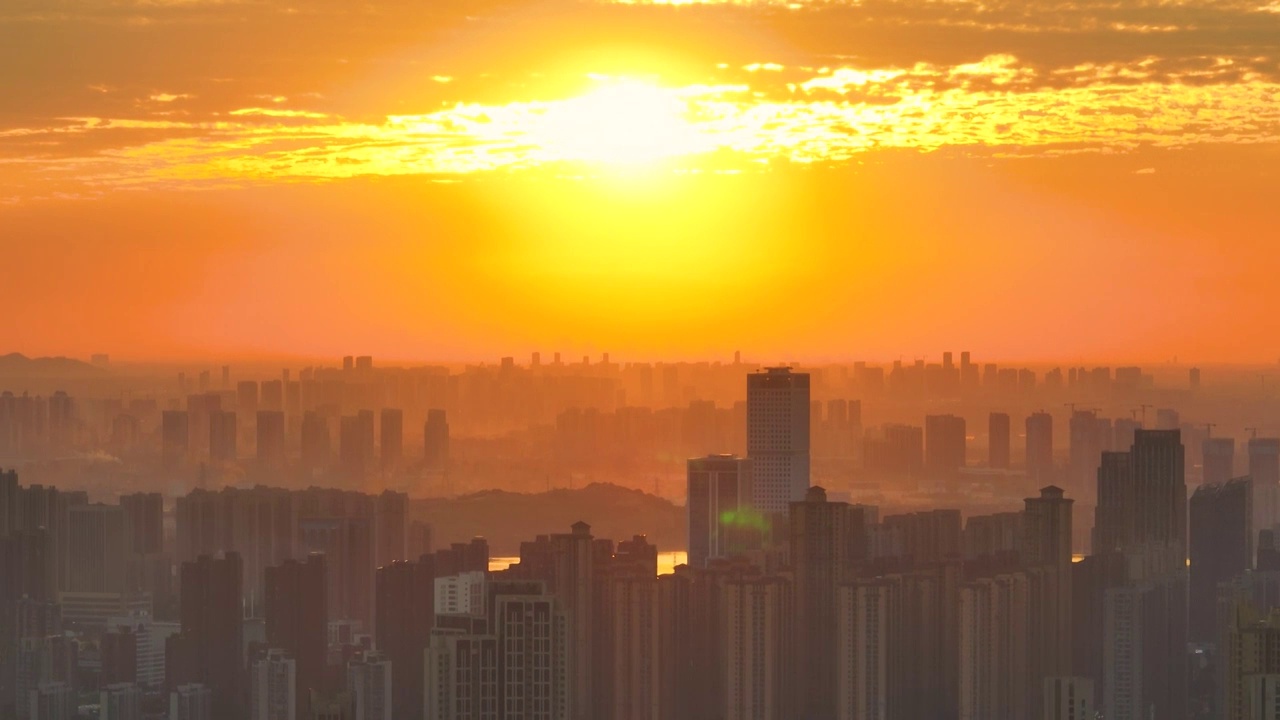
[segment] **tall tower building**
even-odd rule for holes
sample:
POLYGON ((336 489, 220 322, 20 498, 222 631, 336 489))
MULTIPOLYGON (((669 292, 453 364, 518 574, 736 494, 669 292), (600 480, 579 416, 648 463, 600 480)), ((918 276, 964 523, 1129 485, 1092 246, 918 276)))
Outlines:
POLYGON ((1250 477, 1244 477, 1224 482, 1198 486, 1189 502, 1190 537, 1189 542, 1189 566, 1190 637, 1193 642, 1204 643, 1216 642, 1218 634, 1218 588, 1220 583, 1229 581, 1251 568, 1253 564, 1252 494, 1250 477))
POLYGON ((1028 697, 1030 707, 1047 709, 1050 700, 1038 694, 1047 678, 1069 675, 1072 671, 1073 626, 1072 591, 1072 556, 1073 500, 1066 498, 1061 488, 1050 486, 1040 490, 1040 496, 1024 500, 1023 522, 1022 563, 1031 581, 1031 625, 1026 636, 1029 641, 1027 668, 1029 678, 1028 697))
POLYGON ((1219 484, 1224 483, 1234 477, 1234 464, 1235 442, 1233 438, 1225 437, 1207 438, 1202 442, 1203 474, 1202 483, 1207 484, 1219 484))
MULTIPOLYGON (((170 645, 179 657, 166 657, 169 666, 183 668, 181 682, 200 682, 208 687, 212 695, 212 707, 216 717, 241 717, 241 698, 243 658, 242 637, 242 598, 243 562, 236 552, 227 552, 223 558, 217 559, 203 555, 193 562, 183 563, 180 574, 181 634, 170 638, 170 645)), ((176 678, 169 676, 168 681, 172 684, 176 678)))
POLYGON ((1025 425, 1025 440, 1026 472, 1028 481, 1034 483, 1033 487, 1053 480, 1053 416, 1042 411, 1028 416, 1025 425))
POLYGON ((329 427, 324 417, 314 411, 307 411, 303 416, 301 428, 301 464, 306 471, 313 472, 324 468, 330 463, 331 449, 331 441, 329 427))
POLYGON ((385 653, 391 664, 392 676, 392 711, 395 718, 407 717, 418 718, 423 717, 423 672, 424 652, 429 644, 435 619, 434 596, 435 564, 433 556, 426 556, 409 562, 397 561, 379 567, 376 576, 375 609, 376 646, 385 653))
POLYGON ((991 413, 989 417, 988 442, 988 466, 997 469, 1007 469, 1010 465, 1010 447, 1011 427, 1009 414, 1004 413, 991 413))
POLYGON ((140 720, 142 696, 136 685, 132 683, 114 683, 103 686, 99 692, 99 705, 100 711, 99 720, 140 720))
POLYGON ((209 459, 215 463, 234 463, 238 457, 237 444, 237 420, 235 411, 219 411, 209 413, 209 459))
POLYGON ((188 415, 187 411, 167 410, 162 413, 161 427, 162 465, 166 471, 171 472, 181 467, 188 457, 189 447, 189 430, 188 415))
POLYGON ((789 503, 802 500, 810 484, 810 376, 806 373, 796 373, 785 367, 774 367, 747 376, 747 457, 751 460, 753 483, 753 504, 756 510, 768 514, 787 512, 789 503))
POLYGON ((169 720, 213 720, 214 716, 211 690, 203 684, 197 683, 189 683, 177 687, 170 693, 169 712, 169 720))
POLYGON ((286 447, 285 416, 282 410, 261 410, 257 412, 256 435, 256 450, 258 463, 261 468, 274 471, 279 471, 284 469, 286 462, 286 447))
POLYGON ((1094 683, 1091 679, 1079 677, 1058 676, 1045 678, 1043 689, 1045 700, 1045 720, 1090 720, 1093 716, 1094 683))
POLYGON ((126 532, 125 514, 121 507, 100 504, 70 506, 67 512, 69 540, 67 560, 69 591, 96 593, 123 593, 126 589, 126 566, 128 538, 126 532))
POLYGON ((372 416, 365 417, 362 410, 361 414, 340 417, 339 456, 344 478, 349 481, 362 481, 370 469, 373 457, 371 445, 372 425, 372 416))
POLYGON ((953 415, 931 415, 925 417, 925 469, 932 480, 954 480, 958 475, 959 470, 966 466, 966 427, 964 418, 953 415))
POLYGON ((163 552, 163 496, 159 493, 136 493, 120 496, 120 505, 124 512, 126 527, 129 533, 127 552, 138 555, 151 555, 163 552))
POLYGON ((447 472, 449 459, 450 432, 445 409, 430 409, 424 427, 424 460, 426 468, 430 471, 440 473, 447 472))
POLYGON ((347 687, 352 699, 353 715, 352 720, 393 720, 392 685, 392 664, 383 653, 368 651, 350 661, 347 666, 347 687))
POLYGON ((403 411, 395 408, 384 408, 380 414, 380 438, 381 461, 383 472, 389 472, 398 467, 403 457, 403 411))
POLYGON ((250 678, 250 720, 298 720, 296 661, 284 650, 273 648, 252 663, 250 678))
POLYGON ((794 572, 794 598, 796 619, 798 695, 802 703, 802 717, 834 717, 836 695, 836 636, 832 633, 836 623, 836 588, 851 579, 854 561, 864 556, 866 528, 861 508, 855 508, 846 503, 828 502, 824 488, 812 487, 807 491, 805 501, 790 504, 790 557, 794 572))
MULTIPOLYGON (((902 614, 899 584, 886 577, 843 585, 838 589, 835 632, 837 649, 835 674, 837 689, 834 717, 851 720, 885 720, 900 716, 901 688, 905 685, 903 668, 898 665, 909 650, 902 646, 899 630, 902 614)), ((904 673, 914 675, 913 669, 904 673)))
POLYGON ((733 455, 714 455, 687 460, 687 494, 686 507, 688 538, 688 565, 699 568, 705 567, 708 559, 729 557, 748 548, 748 544, 759 531, 757 516, 752 509, 750 461, 733 455))
POLYGON ((1099 436, 1100 430, 1099 418, 1094 410, 1079 410, 1073 412, 1070 419, 1069 428, 1070 437, 1067 487, 1074 492, 1079 492, 1090 484, 1096 476, 1099 467, 1103 445, 1102 440, 1099 436))
POLYGON ((724 688, 723 705, 715 717, 765 720, 788 720, 803 716, 796 711, 796 684, 794 619, 790 583, 783 577, 746 576, 729 579, 723 585, 721 610, 724 688))
POLYGON ((1251 438, 1248 444, 1249 464, 1249 474, 1258 485, 1280 485, 1280 438, 1251 438))
POLYGON ((296 713, 300 718, 305 714, 311 690, 320 690, 326 664, 328 623, 326 569, 325 555, 312 554, 303 562, 288 559, 282 565, 265 568, 265 612, 267 645, 287 653, 294 664, 295 698, 301 698, 300 702, 295 700, 296 713))

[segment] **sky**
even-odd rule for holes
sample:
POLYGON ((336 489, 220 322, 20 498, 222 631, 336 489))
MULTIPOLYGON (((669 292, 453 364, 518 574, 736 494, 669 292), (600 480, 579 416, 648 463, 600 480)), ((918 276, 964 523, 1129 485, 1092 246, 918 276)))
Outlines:
POLYGON ((752 357, 803 360, 921 357, 952 349, 1005 360, 1268 362, 1280 357, 1276 261, 1280 259, 1280 4, 1269 0, 870 0, 611 2, 604 0, 306 0, 8 0, 0 5, 0 259, 6 268, 0 351, 81 356, 104 351, 121 358, 326 357, 355 353, 407 360, 470 360, 531 352, 610 353, 621 359, 752 357))

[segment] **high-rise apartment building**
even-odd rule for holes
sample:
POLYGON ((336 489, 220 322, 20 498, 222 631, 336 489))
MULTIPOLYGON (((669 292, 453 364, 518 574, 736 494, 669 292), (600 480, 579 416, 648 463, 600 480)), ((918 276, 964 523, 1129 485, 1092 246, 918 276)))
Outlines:
POLYGON ((768 514, 787 512, 789 503, 802 500, 810 484, 810 376, 806 373, 797 373, 786 367, 773 367, 747 376, 747 456, 752 466, 753 492, 753 506, 760 512, 768 514))
POLYGON ((161 428, 162 466, 166 471, 171 472, 181 467, 189 455, 190 430, 187 411, 167 410, 162 412, 161 428))
POLYGON ((380 414, 380 442, 381 464, 384 472, 390 472, 399 466, 403 458, 403 439, 404 435, 403 420, 403 410, 396 408, 383 408, 380 414))
POLYGON ((170 693, 169 710, 169 720, 214 720, 212 697, 212 691, 201 683, 189 683, 178 686, 170 693))
POLYGON ((159 493, 136 493, 120 496, 120 505, 124 512, 126 527, 129 533, 127 548, 128 552, 137 555, 151 555, 163 552, 164 531, 163 526, 163 496, 159 493))
POLYGON ((1201 444, 1202 454, 1202 484, 1223 484, 1235 476, 1234 469, 1235 439, 1227 437, 1205 438, 1201 444))
POLYGON ((960 470, 966 466, 966 427, 964 418, 953 415, 930 415, 925 417, 925 470, 931 480, 955 480, 960 470))
POLYGON ((234 463, 238 458, 237 441, 237 417, 235 411, 224 411, 220 410, 211 412, 208 416, 209 426, 209 459, 215 463, 234 463))
POLYGON ((306 712, 311 690, 320 690, 327 662, 328 604, 326 568, 327 558, 321 554, 311 554, 302 562, 287 559, 281 565, 265 568, 265 596, 266 644, 287 654, 293 666, 296 716, 302 717, 306 712))
POLYGON ((392 675, 392 663, 383 653, 372 651, 367 651, 349 661, 346 668, 347 678, 347 691, 351 695, 353 712, 351 720, 393 720, 392 675))
POLYGON ((1025 451, 1027 480, 1035 487, 1053 480, 1053 416, 1042 411, 1028 416, 1025 425, 1025 451))
POLYGON ((111 683, 103 686, 99 692, 99 720, 141 720, 142 694, 134 683, 111 683))
POLYGON ((1043 687, 1045 712, 1044 716, 1045 720, 1091 720, 1095 717, 1093 712, 1094 682, 1088 678, 1068 676, 1045 677, 1043 687))
POLYGON ((1010 416, 1006 413, 993 413, 989 414, 988 433, 988 467, 996 469, 1007 469, 1010 465, 1010 451, 1011 429, 1010 416))
POLYGON ((128 542, 125 513, 119 505, 92 504, 69 507, 67 512, 68 544, 67 566, 69 583, 67 590, 73 592, 109 593, 123 593, 126 589, 126 563, 128 542))
POLYGON ((249 720, 298 720, 298 690, 295 658, 282 649, 272 648, 251 663, 249 689, 249 720))
POLYGON ((427 419, 424 425, 424 462, 428 471, 439 473, 447 472, 449 461, 450 431, 445 409, 428 409, 427 419))
POLYGON ((168 685, 175 685, 196 682, 208 687, 212 697, 212 708, 216 717, 237 717, 242 715, 241 704, 243 658, 242 635, 242 601, 243 563, 238 553, 228 552, 221 558, 202 556, 192 562, 183 563, 180 575, 181 617, 181 634, 170 638, 166 653, 166 665, 175 672, 166 672, 168 685))
POLYGON ((753 718, 759 720, 787 720, 804 716, 797 712, 794 612, 792 602, 791 583, 783 577, 740 576, 725 580, 721 593, 723 704, 716 716, 728 718, 753 718))
POLYGON ((1248 444, 1248 454, 1249 474, 1259 485, 1280 485, 1280 439, 1274 438, 1251 438, 1248 444))
POLYGON ((375 604, 377 646, 390 661, 392 671, 393 717, 423 717, 423 672, 424 652, 428 646, 435 619, 434 596, 435 564, 433 555, 410 561, 399 561, 384 565, 377 570, 375 604))
POLYGON ((1189 582, 1190 636, 1193 642, 1212 643, 1218 640, 1218 585, 1233 579, 1253 566, 1254 533, 1252 527, 1252 480, 1246 476, 1232 480, 1198 486, 1189 501, 1189 582))
POLYGON ((803 501, 790 504, 790 558, 794 573, 793 603, 795 608, 798 696, 802 703, 802 717, 832 717, 835 711, 836 680, 835 673, 836 637, 832 631, 836 624, 836 588, 852 578, 854 561, 865 557, 866 524, 861 509, 839 502, 828 502, 824 488, 810 487, 803 501))
POLYGON ((277 472, 284 469, 286 461, 286 439, 285 416, 282 410, 261 410, 257 412, 256 435, 256 455, 259 466, 264 469, 277 472))
POLYGON ((752 507, 751 461, 732 455, 713 455, 688 460, 686 505, 688 548, 688 563, 694 567, 705 567, 708 559, 729 557, 748 548, 751 540, 759 535, 761 520, 752 507))

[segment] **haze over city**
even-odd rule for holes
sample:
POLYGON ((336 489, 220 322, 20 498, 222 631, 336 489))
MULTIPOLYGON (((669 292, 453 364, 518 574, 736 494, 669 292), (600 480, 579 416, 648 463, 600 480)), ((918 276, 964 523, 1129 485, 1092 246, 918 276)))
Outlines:
POLYGON ((1280 49, 1280 2, 1268 0, 4 0, 0 19, 0 720, 1280 720, 1280 49))

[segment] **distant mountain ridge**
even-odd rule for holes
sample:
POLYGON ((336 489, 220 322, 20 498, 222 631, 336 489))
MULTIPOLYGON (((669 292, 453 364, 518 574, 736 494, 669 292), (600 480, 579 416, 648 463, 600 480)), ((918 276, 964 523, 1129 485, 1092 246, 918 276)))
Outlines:
POLYGON ((53 376, 91 375, 101 374, 102 369, 83 361, 66 357, 41 357, 31 358, 16 352, 0 356, 0 375, 11 375, 15 376, 26 375, 53 376))
POLYGON ((593 537, 617 540, 630 540, 633 535, 644 534, 660 551, 685 550, 685 509, 665 499, 637 490, 605 483, 594 483, 578 489, 557 489, 535 494, 489 490, 455 498, 414 499, 410 501, 410 518, 432 524, 434 547, 447 547, 449 543, 466 541, 474 536, 485 536, 494 555, 516 555, 521 541, 532 540, 539 534, 568 533, 571 524, 580 520, 591 524, 593 537))

